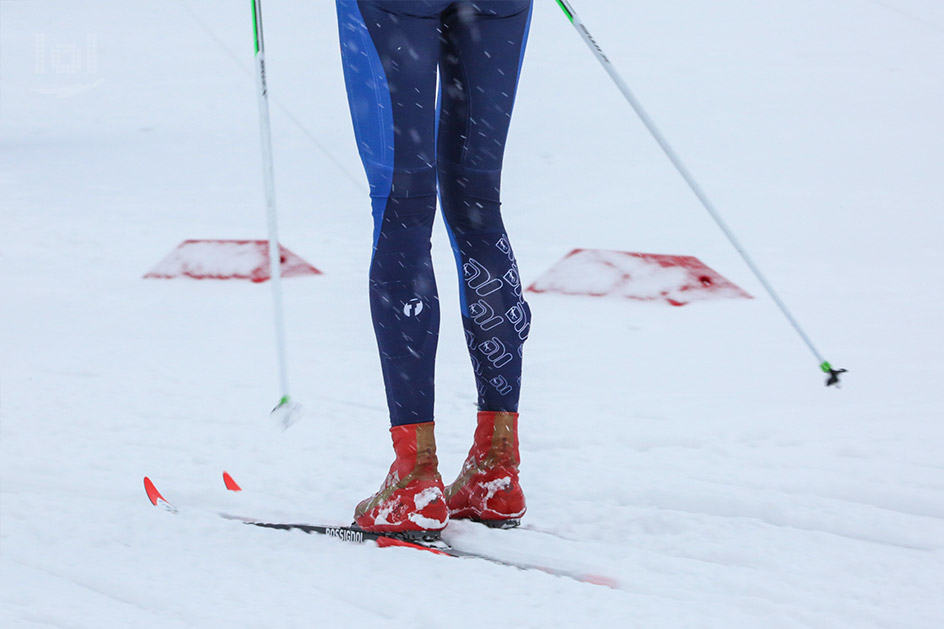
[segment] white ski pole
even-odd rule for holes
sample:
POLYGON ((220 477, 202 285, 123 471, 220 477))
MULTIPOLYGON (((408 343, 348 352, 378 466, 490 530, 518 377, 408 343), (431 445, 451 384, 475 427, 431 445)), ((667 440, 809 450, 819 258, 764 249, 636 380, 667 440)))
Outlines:
POLYGON ((830 386, 839 383, 839 375, 847 369, 834 369, 822 356, 752 259, 728 227, 711 201, 678 155, 661 132, 635 95, 622 78, 571 6, 567 0, 555 0, 604 68, 676 169, 754 274, 775 303, 819 362, 820 369, 829 375, 825 385, 830 386))
POLYGON ((263 171, 268 229, 268 247, 270 274, 274 307, 274 317, 278 364, 279 368, 281 398, 269 415, 281 424, 283 430, 287 428, 301 417, 301 406, 290 399, 288 382, 282 293, 281 286, 281 249, 279 244, 275 195, 273 156, 265 66, 261 6, 261 0, 253 0, 253 19, 256 69, 263 171))

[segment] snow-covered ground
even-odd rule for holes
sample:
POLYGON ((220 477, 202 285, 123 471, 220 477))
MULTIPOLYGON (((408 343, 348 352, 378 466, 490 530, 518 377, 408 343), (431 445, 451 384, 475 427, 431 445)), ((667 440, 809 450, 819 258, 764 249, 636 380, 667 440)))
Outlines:
MULTIPOLYGON (((575 247, 695 255, 758 298, 682 306, 535 294, 521 411, 522 478, 530 504, 523 531, 492 531, 454 522, 445 536, 464 547, 612 578, 616 589, 487 564, 240 526, 215 516, 218 509, 287 520, 347 523, 355 503, 378 488, 392 456, 366 293, 371 221, 342 82, 332 1, 265 0, 265 22, 282 242, 326 274, 284 282, 292 389, 308 417, 283 434, 267 418, 278 389, 269 285, 240 282, 142 280, 141 276, 186 238, 265 238, 249 1, 0 0, 0 627, 441 627, 524 626, 931 628, 944 626, 944 298, 939 277, 944 260, 944 4, 936 0, 649 0, 575 0, 576 9, 828 360, 849 370, 841 390, 825 388, 815 360, 656 146, 552 0, 538 0, 503 179, 506 221, 527 283, 575 247), (176 518, 149 505, 140 484, 146 473, 183 512, 176 518), (246 491, 227 495, 219 476, 226 468, 246 491)), ((437 425, 442 473, 451 481, 470 445, 475 396, 459 323, 452 255, 440 225, 434 246, 444 310, 438 372, 437 425)))

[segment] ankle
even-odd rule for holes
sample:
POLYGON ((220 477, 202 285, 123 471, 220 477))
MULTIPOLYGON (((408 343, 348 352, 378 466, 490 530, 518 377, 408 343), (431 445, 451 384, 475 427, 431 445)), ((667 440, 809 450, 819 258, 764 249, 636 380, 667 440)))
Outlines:
POLYGON ((502 411, 479 411, 473 446, 470 456, 474 456, 482 467, 507 466, 517 468, 520 459, 518 437, 518 413, 502 411))

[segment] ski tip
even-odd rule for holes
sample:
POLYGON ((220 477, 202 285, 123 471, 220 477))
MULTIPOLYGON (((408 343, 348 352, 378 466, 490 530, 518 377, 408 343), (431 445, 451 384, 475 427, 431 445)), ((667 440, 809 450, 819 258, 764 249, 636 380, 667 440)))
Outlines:
POLYGON ((159 499, 163 499, 161 495, 149 477, 145 476, 143 480, 146 493, 153 506, 157 506, 159 499))
POLYGON ((227 472, 223 470, 223 478, 224 484, 227 490, 237 492, 241 491, 241 487, 237 484, 231 475, 227 472))
POLYGON ((160 507, 170 512, 175 513, 178 511, 175 507, 165 500, 149 477, 145 476, 144 479, 144 486, 148 497, 152 504, 152 505, 160 507))

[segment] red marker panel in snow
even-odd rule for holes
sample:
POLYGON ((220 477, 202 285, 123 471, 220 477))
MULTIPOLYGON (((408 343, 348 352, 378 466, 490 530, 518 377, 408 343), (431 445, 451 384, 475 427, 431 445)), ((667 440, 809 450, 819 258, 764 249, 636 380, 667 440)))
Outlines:
MULTIPOLYGON (((262 282, 270 279, 268 241, 264 240, 185 240, 163 260, 146 274, 145 278, 167 279, 181 277, 197 279, 238 279, 262 282)), ((281 277, 290 277, 322 274, 319 270, 281 245, 281 277)))
POLYGON ((527 292, 593 296, 612 296, 645 301, 663 301, 675 306, 681 306, 696 300, 724 298, 753 298, 748 293, 703 263, 697 257, 590 249, 574 249, 527 288, 527 292))

